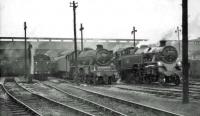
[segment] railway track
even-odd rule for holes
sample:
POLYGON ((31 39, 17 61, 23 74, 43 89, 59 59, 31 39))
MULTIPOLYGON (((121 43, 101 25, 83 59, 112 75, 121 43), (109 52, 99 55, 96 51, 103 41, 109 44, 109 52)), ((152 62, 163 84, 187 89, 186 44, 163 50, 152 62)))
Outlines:
POLYGON ((1 113, 3 114, 0 114, 0 115, 4 116, 2 115, 8 116, 8 115, 19 116, 40 116, 40 114, 35 111, 16 98, 10 94, 6 91, 3 85, 0 85, 0 105, 1 113))
POLYGON ((75 109, 69 106, 58 102, 52 99, 47 98, 40 94, 34 93, 24 88, 23 88, 15 82, 7 82, 6 84, 5 82, 5 87, 8 92, 12 95, 14 96, 25 104, 33 109, 38 112, 38 114, 42 115, 57 116, 81 116, 79 115, 88 116, 93 116, 93 115, 77 109, 75 109))
MULTIPOLYGON (((166 87, 154 86, 155 87, 150 86, 134 85, 134 89, 133 87, 124 86, 126 87, 120 86, 115 86, 120 89, 129 90, 133 91, 146 93, 161 97, 167 98, 171 98, 181 100, 182 98, 182 86, 177 86, 179 87, 174 86, 170 87, 166 87)), ((199 91, 200 87, 198 85, 197 87, 192 85, 191 85, 189 89, 190 89, 189 94, 190 92, 190 99, 194 102, 199 102, 200 98, 200 89, 199 91)))
MULTIPOLYGON (((29 86, 26 84, 21 85, 28 89, 32 91, 37 91, 37 93, 41 94, 41 93, 45 95, 47 97, 51 99, 55 100, 60 103, 66 104, 71 107, 78 109, 93 115, 96 116, 126 116, 126 115, 117 111, 113 110, 109 108, 88 100, 75 95, 73 95, 69 93, 56 88, 48 85, 46 87, 44 84, 37 82, 39 83, 35 86, 29 86)), ((17 82, 20 84, 22 83, 17 82)))
POLYGON ((141 116, 139 115, 147 116, 151 115, 152 116, 179 116, 181 115, 170 112, 166 111, 160 109, 147 106, 146 106, 142 104, 135 103, 131 101, 129 101, 122 99, 117 98, 106 95, 101 94, 97 92, 94 92, 90 91, 74 86, 65 83, 68 83, 66 82, 52 82, 46 81, 48 82, 44 82, 45 84, 54 88, 60 91, 62 91, 75 95, 77 95, 86 99, 90 101, 92 101, 98 103, 102 105, 110 108, 123 113, 130 116, 132 115, 136 115, 141 116), (123 110, 119 108, 119 107, 123 107, 123 110), (59 86, 61 84, 64 86, 59 86))

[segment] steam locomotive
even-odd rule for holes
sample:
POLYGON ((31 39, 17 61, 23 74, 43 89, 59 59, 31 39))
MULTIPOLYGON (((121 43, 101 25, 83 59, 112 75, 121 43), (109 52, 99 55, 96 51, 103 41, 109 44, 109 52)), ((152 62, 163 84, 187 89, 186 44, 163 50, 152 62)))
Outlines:
POLYGON ((160 41, 160 46, 152 47, 146 46, 142 46, 139 48, 129 47, 120 51, 115 52, 115 63, 121 77, 121 80, 128 83, 147 83, 158 82, 163 85, 167 83, 174 83, 175 85, 179 85, 181 80, 180 76, 176 72, 175 70, 177 70, 177 65, 176 61, 178 57, 178 53, 175 47, 171 46, 166 46, 166 42, 167 41, 164 40, 160 41))
POLYGON ((36 54, 34 57, 34 64, 33 68, 34 66, 34 72, 33 70, 34 74, 34 78, 40 80, 47 80, 47 79, 50 74, 52 68, 51 67, 52 65, 50 57, 46 55, 42 54, 36 54))
POLYGON ((117 71, 113 63, 113 51, 110 51, 106 49, 104 49, 102 45, 97 45, 97 49, 95 50, 90 48, 86 48, 82 51, 78 51, 77 54, 77 62, 75 62, 75 53, 74 51, 65 56, 65 60, 62 59, 62 58, 57 61, 57 65, 56 66, 58 71, 56 72, 60 72, 59 74, 57 73, 57 75, 62 76, 60 75, 64 76, 69 79, 73 79, 79 82, 81 82, 91 84, 111 84, 111 83, 116 81, 117 71))
MULTIPOLYGON (((6 56, 1 57, 0 62, 0 72, 1 76, 5 76, 5 77, 9 76, 13 77, 14 76, 24 76, 25 72, 24 65, 25 67, 24 50, 7 50, 7 52, 15 53, 20 55, 17 57, 14 55, 11 57, 4 55, 6 56)), ((39 80, 46 80, 48 75, 50 74, 51 70, 51 64, 50 57, 42 54, 36 54, 34 57, 34 62, 33 71, 31 71, 31 61, 32 63, 31 56, 31 47, 29 43, 29 48, 27 50, 28 55, 27 60, 27 73, 29 74, 29 73, 34 75, 34 79, 35 78, 39 80)), ((30 76, 32 76, 32 75, 28 75, 30 76)))

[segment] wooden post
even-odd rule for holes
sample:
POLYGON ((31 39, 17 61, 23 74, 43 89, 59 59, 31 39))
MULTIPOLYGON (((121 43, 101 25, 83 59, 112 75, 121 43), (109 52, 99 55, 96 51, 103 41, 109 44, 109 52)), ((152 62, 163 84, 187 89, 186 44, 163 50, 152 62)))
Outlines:
POLYGON ((134 47, 136 47, 135 40, 135 32, 137 32, 137 29, 136 31, 135 26, 133 26, 133 29, 131 33, 133 34, 133 37, 134 47))
POLYGON ((81 35, 81 49, 83 52, 83 33, 84 27, 83 29, 82 23, 80 27, 81 35))
POLYGON ((27 44, 26 39, 27 41, 26 34, 26 28, 27 30, 26 22, 24 22, 24 37, 25 35, 24 40, 25 38, 24 45, 24 76, 27 80, 27 47, 26 42, 27 44))
POLYGON ((183 63, 182 63, 183 68, 182 72, 183 70, 183 97, 182 102, 185 103, 189 103, 189 86, 188 88, 189 84, 188 75, 189 77, 188 72, 189 68, 188 57, 188 0, 182 0, 182 14, 183 12, 182 17, 182 38, 183 36, 182 43, 182 57, 183 63))
POLYGON ((73 7, 73 17, 74 21, 73 19, 74 29, 74 43, 75 57, 75 64, 77 68, 77 43, 76 30, 76 8, 78 7, 78 3, 74 3, 76 2, 74 0, 71 4, 70 2, 70 7, 73 7))

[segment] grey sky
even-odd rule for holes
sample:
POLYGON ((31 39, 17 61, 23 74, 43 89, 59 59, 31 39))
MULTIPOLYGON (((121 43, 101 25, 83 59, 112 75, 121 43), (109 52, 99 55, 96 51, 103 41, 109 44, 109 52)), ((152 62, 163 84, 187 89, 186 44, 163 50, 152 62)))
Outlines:
MULTIPOLYGON (((131 31, 134 25, 138 31, 136 34, 136 38, 141 38, 153 40, 157 40, 161 39, 166 35, 171 34, 168 39, 175 38, 175 34, 172 34, 176 28, 177 26, 181 26, 181 0, 77 0, 78 4, 77 13, 77 33, 79 38, 80 36, 79 27, 81 22, 85 28, 84 33, 84 37, 95 38, 121 38, 130 39, 132 38, 131 31)), ((69 7, 70 0, 0 0, 0 36, 23 36, 23 22, 26 21, 28 26, 28 36, 41 37, 73 37, 73 15, 72 9, 73 8, 69 7)), ((194 23, 199 23, 200 19, 199 17, 200 13, 199 5, 200 1, 198 0, 189 0, 189 20, 192 25, 190 28, 190 32, 189 34, 193 37, 199 37, 199 26, 194 23)))

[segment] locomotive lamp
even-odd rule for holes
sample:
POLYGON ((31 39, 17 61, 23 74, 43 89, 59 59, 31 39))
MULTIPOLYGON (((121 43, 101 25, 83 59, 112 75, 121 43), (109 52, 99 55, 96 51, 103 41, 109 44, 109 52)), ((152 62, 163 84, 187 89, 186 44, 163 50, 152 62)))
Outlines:
POLYGON ((93 70, 95 73, 96 69, 96 66, 94 66, 93 70))
POLYGON ((97 76, 101 76, 101 73, 99 72, 97 72, 97 76))
POLYGON ((182 66, 182 62, 180 61, 176 64, 180 67, 182 66))
POLYGON ((177 70, 181 70, 182 66, 182 62, 180 61, 178 62, 177 62, 175 67, 177 70))
POLYGON ((161 62, 157 62, 158 67, 159 66, 163 66, 163 63, 161 62))

